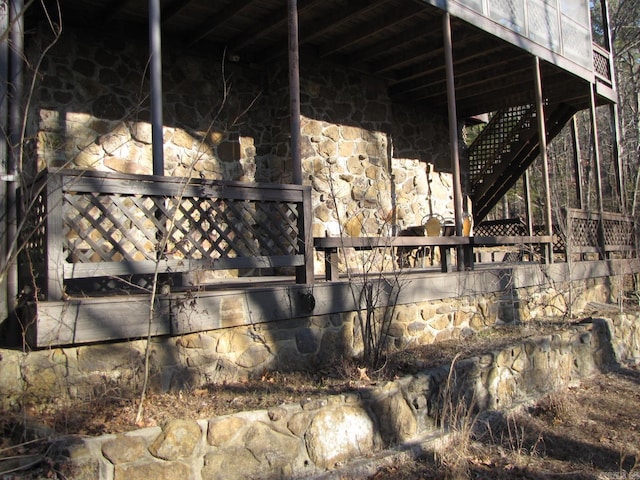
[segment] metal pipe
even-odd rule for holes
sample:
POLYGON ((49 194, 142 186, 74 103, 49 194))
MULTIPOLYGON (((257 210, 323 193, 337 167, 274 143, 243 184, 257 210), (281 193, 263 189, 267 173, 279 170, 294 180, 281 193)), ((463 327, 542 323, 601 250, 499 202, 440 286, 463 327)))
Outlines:
MULTIPOLYGON (((542 162, 543 172, 543 178, 545 194, 545 213, 544 217, 546 234, 553 236, 551 199, 550 192, 549 169, 548 164, 547 139, 544 108, 544 102, 542 92, 542 83, 539 57, 534 57, 533 63, 537 119, 539 134, 539 149, 542 162)), ((549 250, 546 256, 549 263, 553 263, 553 255, 549 250)))
POLYGON ((163 108, 162 87, 162 65, 161 42, 161 17, 160 0, 149 0, 149 28, 150 50, 150 69, 151 103, 152 143, 153 175, 164 176, 163 108))
POLYGON ((300 90, 299 63, 298 22, 297 0, 288 0, 288 33, 289 84, 290 108, 291 150, 293 184, 302 185, 301 137, 301 119, 300 90))

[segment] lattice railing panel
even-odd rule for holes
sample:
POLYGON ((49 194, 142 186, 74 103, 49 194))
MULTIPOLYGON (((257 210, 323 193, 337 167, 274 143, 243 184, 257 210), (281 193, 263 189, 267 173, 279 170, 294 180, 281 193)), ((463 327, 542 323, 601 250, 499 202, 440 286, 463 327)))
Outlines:
POLYGON ((24 230, 27 239, 25 251, 38 262, 35 277, 44 279, 42 290, 60 299, 64 289, 77 287, 76 283, 95 284, 98 291, 120 288, 134 278, 148 283, 147 275, 155 273, 169 274, 199 270, 220 270, 283 267, 296 267, 297 280, 304 284, 312 275, 310 231, 310 187, 290 185, 248 184, 237 182, 220 182, 65 170, 55 174, 42 173, 41 195, 22 193, 25 198, 33 198, 24 230))
POLYGON ((501 164, 502 156, 509 153, 513 144, 519 142, 522 131, 530 128, 533 109, 532 105, 522 105, 499 111, 495 114, 482 132, 469 148, 469 173, 471 185, 482 183, 484 177, 493 174, 497 165, 501 164))
POLYGON ((474 235, 479 236, 520 236, 527 235, 526 226, 521 219, 512 219, 488 221, 484 221, 475 227, 474 228, 474 235))
POLYGON ((605 215, 603 218, 603 234, 606 247, 607 246, 614 246, 618 249, 633 249, 635 244, 635 237, 634 232, 635 228, 633 219, 629 217, 611 218, 605 215))
POLYGON ((594 48, 593 53, 593 60, 594 70, 597 75, 606 80, 610 82, 612 80, 609 57, 607 53, 594 48))
POLYGON ((136 195, 79 193, 64 193, 64 247, 67 261, 73 263, 96 262, 133 262, 145 260, 153 261, 159 257, 170 259, 214 259, 259 256, 289 255, 299 253, 298 242, 298 213, 296 204, 246 200, 146 197, 136 195), (165 250, 159 251, 166 236, 165 250))
POLYGON ((598 234, 598 228, 599 220, 596 218, 573 218, 570 223, 571 224, 570 239, 573 247, 590 247, 597 248, 599 247, 598 234))

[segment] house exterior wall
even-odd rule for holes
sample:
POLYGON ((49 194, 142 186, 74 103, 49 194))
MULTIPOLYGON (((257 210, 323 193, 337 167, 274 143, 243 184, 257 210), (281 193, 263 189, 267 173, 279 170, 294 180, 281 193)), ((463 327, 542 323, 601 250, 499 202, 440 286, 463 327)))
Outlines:
MULTIPOLYGON (((438 213, 444 217, 453 217, 452 186, 449 170, 447 124, 445 117, 394 104, 388 99, 384 82, 311 60, 301 66, 303 183, 313 186, 314 235, 370 235, 419 224, 427 214, 438 213)), ((286 64, 275 63, 266 70, 223 60, 221 56, 189 54, 163 47, 164 174, 175 177, 190 176, 222 180, 291 183, 288 82, 286 64)), ((130 34, 104 38, 79 30, 68 30, 44 58, 30 110, 38 169, 69 168, 142 174, 152 173, 151 129, 146 71, 147 48, 145 39, 130 34)), ((47 47, 44 33, 27 43, 29 58, 35 58, 47 47)))

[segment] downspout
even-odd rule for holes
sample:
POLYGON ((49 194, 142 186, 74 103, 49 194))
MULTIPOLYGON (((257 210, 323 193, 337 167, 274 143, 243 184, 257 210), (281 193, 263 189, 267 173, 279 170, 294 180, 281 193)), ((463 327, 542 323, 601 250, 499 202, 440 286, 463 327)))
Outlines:
MULTIPOLYGON (((542 83, 540 65, 540 61, 538 57, 534 57, 533 65, 534 69, 535 91, 537 119, 539 135, 539 147, 543 170, 543 178, 545 193, 545 211, 544 219, 545 223, 546 235, 553 236, 552 215, 548 159, 545 118, 544 107, 544 102, 542 92, 542 83)), ((547 245, 547 250, 545 255, 547 263, 553 263, 553 256, 551 246, 547 245)))
POLYGON ((149 28, 150 50, 150 69, 151 103, 152 139, 152 151, 153 175, 164 176, 163 131, 163 110, 162 87, 162 65, 161 42, 161 19, 160 0, 149 0, 149 28))
MULTIPOLYGON (((460 169, 459 141, 458 134, 458 124, 456 106, 456 96, 455 92, 452 44, 452 38, 450 14, 446 11, 443 16, 443 35, 446 73, 447 93, 448 117, 451 163, 453 175, 453 192, 455 224, 455 232, 456 236, 462 236, 462 193, 460 169)), ((458 255, 457 269, 463 269, 463 262, 460 261, 460 255, 458 255)), ((459 247, 458 254, 463 250, 459 247)))
POLYGON ((302 184, 301 141, 301 118, 299 64, 298 18, 297 7, 297 0, 288 0, 288 44, 289 78, 290 116, 291 144, 292 172, 292 183, 298 185, 302 184))

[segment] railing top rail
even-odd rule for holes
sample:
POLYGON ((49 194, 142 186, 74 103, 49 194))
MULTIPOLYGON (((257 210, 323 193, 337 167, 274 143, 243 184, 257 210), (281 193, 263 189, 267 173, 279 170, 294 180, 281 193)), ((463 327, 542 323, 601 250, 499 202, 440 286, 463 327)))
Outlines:
MULTIPOLYGON (((309 186, 266 183, 257 183, 195 179, 191 179, 187 177, 170 177, 75 170, 59 170, 48 174, 62 179, 61 182, 63 191, 72 192, 119 194, 134 194, 156 196, 213 197, 220 198, 270 201, 301 202, 305 192, 309 190, 309 186)), ((39 176, 37 181, 43 181, 47 177, 39 176)))

